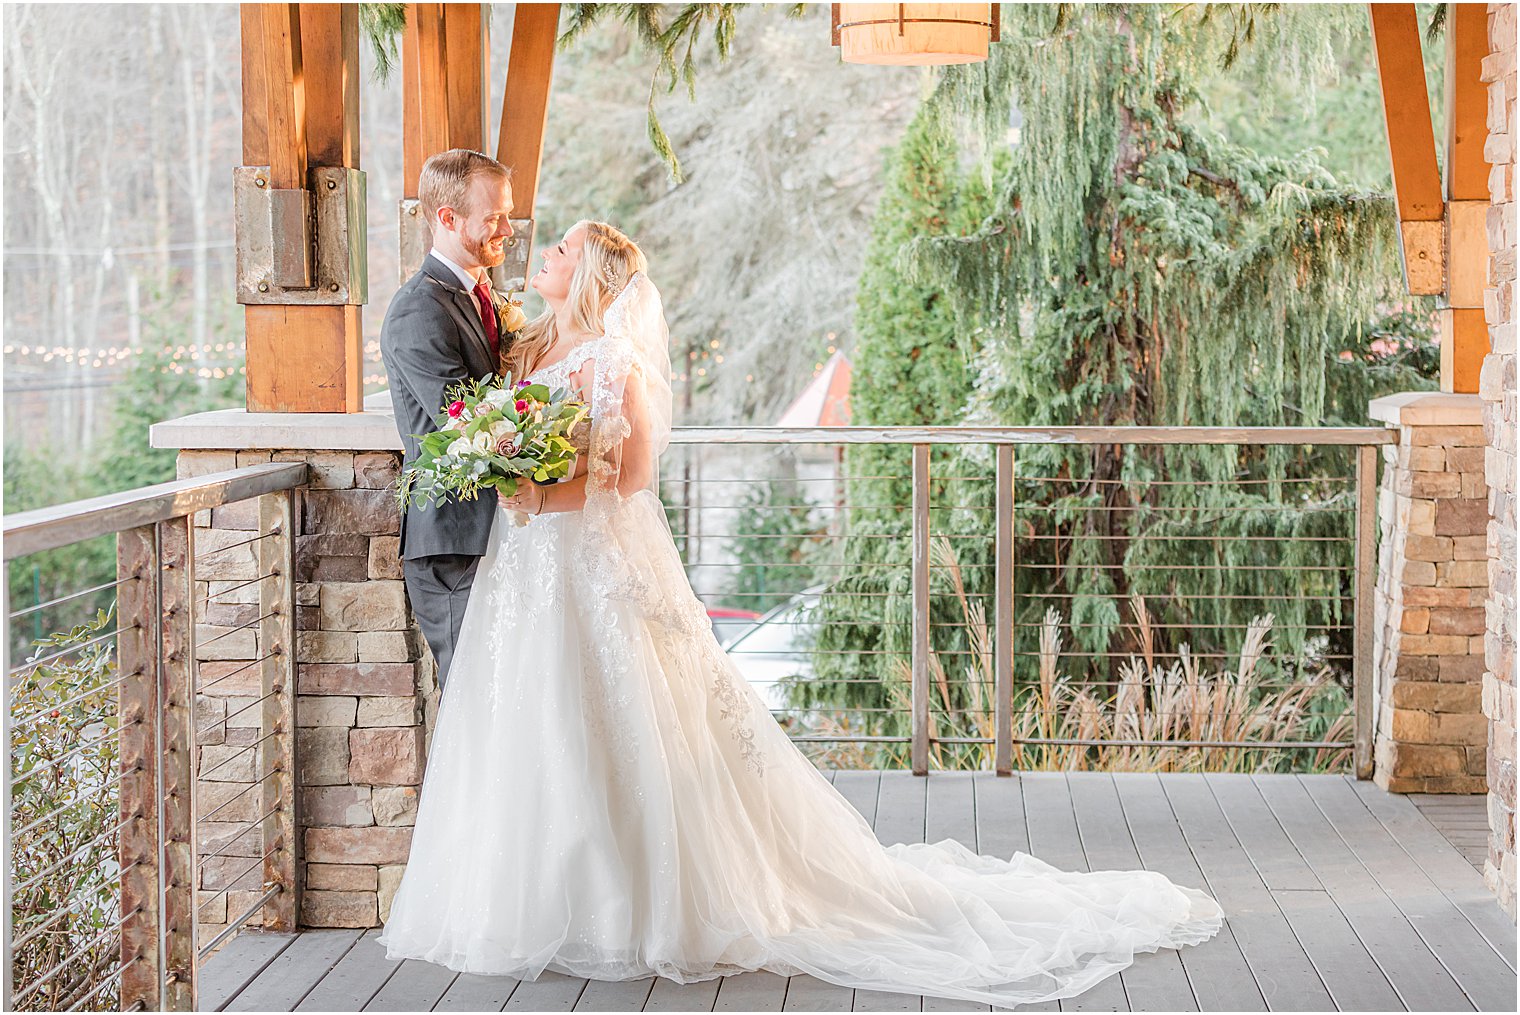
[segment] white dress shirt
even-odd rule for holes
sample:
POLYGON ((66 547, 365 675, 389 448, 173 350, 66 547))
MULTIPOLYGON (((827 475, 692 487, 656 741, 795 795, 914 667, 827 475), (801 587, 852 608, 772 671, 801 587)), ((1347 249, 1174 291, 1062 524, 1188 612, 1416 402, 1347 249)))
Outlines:
MULTIPOLYGON (((459 280, 463 288, 467 291, 473 290, 484 278, 473 276, 465 269, 443 254, 436 248, 431 248, 430 254, 452 270, 459 280)), ((481 268, 482 276, 485 272, 481 268)))

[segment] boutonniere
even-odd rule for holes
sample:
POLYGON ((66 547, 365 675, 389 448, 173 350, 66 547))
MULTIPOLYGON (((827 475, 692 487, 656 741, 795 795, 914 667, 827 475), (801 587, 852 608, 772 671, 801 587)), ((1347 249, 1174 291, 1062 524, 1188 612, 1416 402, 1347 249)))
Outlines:
POLYGON ((507 340, 515 339, 527 322, 526 314, 522 309, 522 304, 507 297, 493 288, 489 288, 498 321, 498 334, 507 340))

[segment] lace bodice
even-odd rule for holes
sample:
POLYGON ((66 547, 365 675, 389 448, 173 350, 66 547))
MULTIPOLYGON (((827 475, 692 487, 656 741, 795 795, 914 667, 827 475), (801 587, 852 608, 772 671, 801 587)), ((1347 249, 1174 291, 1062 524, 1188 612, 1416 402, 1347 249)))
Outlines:
MULTIPOLYGON (((582 342, 572 347, 568 354, 557 361, 527 375, 526 380, 548 386, 551 390, 570 386, 572 375, 596 355, 597 344, 603 340, 600 336, 582 342)), ((585 455, 589 448, 591 423, 589 417, 577 424, 567 436, 578 455, 585 455)))

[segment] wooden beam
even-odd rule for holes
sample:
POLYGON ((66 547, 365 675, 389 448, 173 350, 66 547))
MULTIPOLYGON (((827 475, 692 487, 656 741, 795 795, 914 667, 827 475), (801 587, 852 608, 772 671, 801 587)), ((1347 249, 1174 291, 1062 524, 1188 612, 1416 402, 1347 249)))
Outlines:
MULTIPOLYGON (((1444 192, 1447 199, 1457 201, 1489 201, 1489 166, 1483 155, 1488 134, 1487 117, 1487 87, 1482 80, 1482 62, 1488 51, 1487 5, 1480 3, 1450 3, 1446 32, 1445 103, 1446 107, 1445 168, 1444 192)), ((1486 240, 1483 256, 1487 257, 1486 240)))
POLYGON ((1441 350, 1440 387, 1443 392, 1472 394, 1477 392, 1482 364, 1490 348, 1489 336, 1483 308, 1446 307, 1438 311, 1441 350))
POLYGON ((357 4, 329 4, 307 3, 301 5, 301 44, 305 95, 308 103, 306 121, 308 156, 311 165, 358 167, 359 163, 359 16, 357 4))
POLYGON ((1382 102, 1391 158, 1399 221, 1429 221, 1442 219, 1443 200, 1416 13, 1414 4, 1369 3, 1382 102))
POLYGON ((362 412, 360 306, 313 306, 251 305, 246 307, 248 376, 247 409, 251 412, 362 412))
MULTIPOLYGON (((308 165, 359 167, 359 24, 356 4, 258 4, 243 6, 244 159, 248 165, 269 165, 269 181, 273 189, 306 189, 308 165)), ((246 357, 246 408, 253 412, 362 412, 362 348, 359 306, 250 306, 245 307, 246 357)))
POLYGON ((560 5, 543 3, 516 5, 496 158, 513 169, 512 189, 514 201, 513 219, 532 219, 541 162, 560 5))
POLYGON ((302 60, 299 4, 261 4, 261 39, 266 118, 264 127, 267 140, 270 188, 275 189, 300 189, 305 187, 307 163, 305 92, 302 60))
POLYGON ((268 165, 267 104, 267 85, 264 74, 263 21, 262 5, 243 2, 240 6, 240 21, 242 54, 241 71, 243 165, 268 165))
POLYGON ((447 54, 446 109, 448 147, 485 151, 488 137, 487 113, 489 104, 489 5, 475 3, 449 3, 443 7, 444 48, 447 54))
POLYGON ((419 124, 420 112, 417 81, 420 73, 416 19, 413 15, 413 8, 409 6, 403 35, 402 52, 403 109, 403 198, 417 199, 421 166, 424 160, 419 124))
POLYGON ((416 76, 406 87, 416 90, 417 120, 403 128, 416 132, 422 161, 451 147, 447 114, 448 53, 444 22, 443 3, 419 3, 410 5, 408 16, 416 21, 416 76))

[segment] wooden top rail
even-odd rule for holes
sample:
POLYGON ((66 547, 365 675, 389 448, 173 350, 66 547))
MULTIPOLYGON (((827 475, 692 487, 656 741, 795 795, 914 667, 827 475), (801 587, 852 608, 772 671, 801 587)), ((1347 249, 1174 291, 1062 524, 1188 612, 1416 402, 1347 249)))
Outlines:
POLYGON ((1053 444, 1189 445, 1194 444, 1243 445, 1332 445, 1361 446, 1397 443, 1397 433, 1383 427, 1109 427, 1087 426, 1065 427, 860 427, 684 427, 672 429, 672 444, 1053 444))
POLYGON ((306 482, 308 466, 303 462, 262 464, 140 488, 3 517, 3 560, 8 560, 90 539, 299 486, 306 482))

